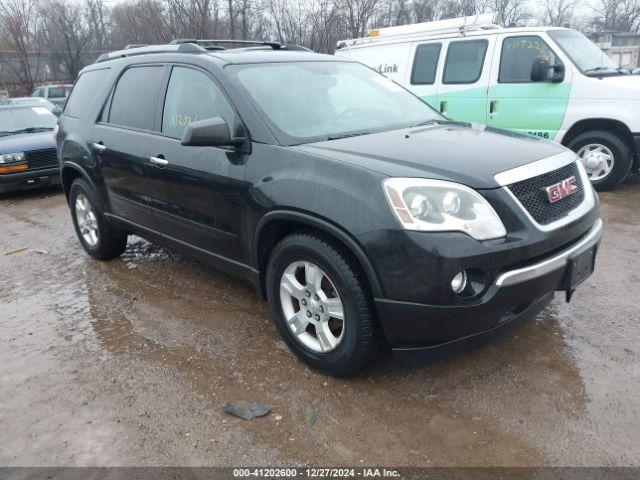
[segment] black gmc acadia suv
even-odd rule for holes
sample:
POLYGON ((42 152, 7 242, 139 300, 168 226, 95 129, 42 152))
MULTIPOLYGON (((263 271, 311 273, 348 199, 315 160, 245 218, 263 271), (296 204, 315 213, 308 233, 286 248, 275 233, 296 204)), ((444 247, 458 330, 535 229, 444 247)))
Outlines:
POLYGON ((247 278, 269 303, 277 329, 290 348, 310 366, 336 376, 353 374, 368 363, 385 340, 402 362, 428 361, 487 342, 513 329, 541 310, 559 290, 570 294, 592 271, 603 227, 595 193, 576 154, 558 144, 446 119, 404 88, 357 62, 270 43, 224 49, 217 42, 177 41, 170 45, 136 48, 108 54, 82 71, 59 121, 57 144, 64 186, 76 232, 85 250, 96 259, 109 260, 123 253, 130 232, 190 254, 229 272, 247 278))

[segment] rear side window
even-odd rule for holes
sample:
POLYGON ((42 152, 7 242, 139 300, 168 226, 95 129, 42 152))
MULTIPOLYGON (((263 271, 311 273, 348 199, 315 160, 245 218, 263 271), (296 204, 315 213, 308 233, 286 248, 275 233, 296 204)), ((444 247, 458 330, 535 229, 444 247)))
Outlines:
POLYGON ((111 124, 139 129, 153 130, 154 126, 156 109, 159 91, 165 67, 159 66, 145 66, 127 69, 121 76, 114 91, 111 104, 108 121, 111 124))
POLYGON ((443 77, 443 84, 463 84, 474 83, 480 78, 482 71, 488 43, 486 40, 474 40, 470 41, 459 41, 450 43, 448 48, 443 77))
POLYGON ((171 137, 181 138, 186 127, 190 122, 216 117, 223 117, 232 129, 235 114, 217 84, 203 72, 189 68, 179 67, 174 67, 171 74, 164 105, 162 125, 162 132, 171 137))
POLYGON ((419 45, 416 50, 411 78, 411 84, 416 85, 430 85, 434 83, 436 74, 437 67, 441 49, 441 44, 437 43, 438 44, 429 44, 419 45))
POLYGON ((107 76, 109 69, 102 69, 83 73, 78 79, 67 102, 64 110, 64 114, 72 117, 81 118, 85 118, 96 94, 107 76))
POLYGON ((503 42, 501 54, 499 76, 498 81, 502 83, 524 83, 531 82, 531 73, 533 64, 537 58, 542 57, 546 59, 549 65, 554 65, 556 62, 556 56, 545 42, 538 36, 507 37, 503 42))

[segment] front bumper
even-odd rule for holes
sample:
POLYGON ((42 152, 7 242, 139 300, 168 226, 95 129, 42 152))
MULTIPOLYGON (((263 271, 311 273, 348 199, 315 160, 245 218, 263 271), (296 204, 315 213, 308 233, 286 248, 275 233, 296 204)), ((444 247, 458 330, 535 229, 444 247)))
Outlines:
POLYGON ((43 169, 14 173, 0 174, 0 193, 6 193, 45 187, 57 185, 61 184, 60 170, 59 167, 43 169))
POLYGON ((581 252, 597 247, 602 236, 603 226, 602 220, 598 219, 590 230, 577 241, 548 257, 522 267, 501 272, 481 297, 469 303, 442 305, 432 305, 383 299, 375 299, 379 318, 387 340, 391 344, 395 357, 402 363, 411 363, 415 360, 424 361, 435 361, 465 349, 481 345, 515 328, 542 310, 552 300, 554 291, 565 290, 569 259, 581 252))

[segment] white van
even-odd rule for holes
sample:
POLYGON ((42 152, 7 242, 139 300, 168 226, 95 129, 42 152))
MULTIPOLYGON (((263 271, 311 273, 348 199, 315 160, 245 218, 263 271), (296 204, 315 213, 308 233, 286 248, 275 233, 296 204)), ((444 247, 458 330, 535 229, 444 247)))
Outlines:
POLYGON ((372 30, 369 37, 339 42, 336 55, 350 57, 370 66, 413 92, 437 110, 452 119, 478 123, 560 142, 579 154, 595 187, 600 190, 612 189, 626 177, 632 168, 637 169, 640 146, 640 77, 626 74, 587 38, 575 30, 551 27, 500 28, 496 24, 498 17, 494 14, 372 30))

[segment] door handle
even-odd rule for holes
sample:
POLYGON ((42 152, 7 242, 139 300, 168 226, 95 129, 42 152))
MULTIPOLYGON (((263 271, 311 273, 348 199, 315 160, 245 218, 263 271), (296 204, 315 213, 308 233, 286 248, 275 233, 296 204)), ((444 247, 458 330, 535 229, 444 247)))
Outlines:
POLYGON ((107 147, 101 142, 97 142, 92 144, 92 148, 98 152, 102 152, 106 150, 107 147))
POLYGON ((440 104, 440 113, 444 113, 446 110, 446 101, 441 101, 440 104))
POLYGON ((149 161, 153 164, 159 166, 165 166, 169 164, 168 160, 164 159, 162 155, 158 156, 153 156, 149 157, 149 161))
POLYGON ((495 113, 497 105, 497 101, 495 100, 491 101, 490 100, 489 109, 489 113, 491 114, 495 113))

